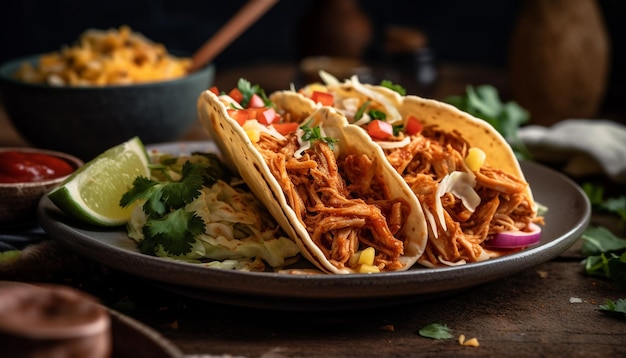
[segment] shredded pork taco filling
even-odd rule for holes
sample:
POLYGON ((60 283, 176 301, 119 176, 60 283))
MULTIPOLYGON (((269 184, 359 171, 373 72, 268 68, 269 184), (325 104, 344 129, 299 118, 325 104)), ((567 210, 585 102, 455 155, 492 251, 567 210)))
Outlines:
POLYGON ((486 252, 482 245, 491 235, 508 230, 521 230, 527 227, 535 218, 531 202, 526 194, 527 182, 499 169, 483 165, 476 173, 469 170, 464 161, 468 154, 469 145, 458 132, 446 132, 439 130, 434 126, 428 126, 423 129, 421 133, 411 136, 409 145, 402 147, 385 150, 386 156, 392 165, 403 177, 417 196, 429 221, 430 238, 420 262, 426 265, 436 265, 441 262, 452 263, 474 262, 483 260, 490 256, 498 256, 508 252, 503 250, 486 252), (455 172, 464 172, 475 185, 465 187, 466 192, 454 194, 450 192, 446 192, 439 196, 441 182, 455 172), (478 206, 468 208, 463 202, 464 196, 472 196, 474 192, 480 199, 478 206), (439 202, 443 210, 438 210, 439 202))
POLYGON ((401 198, 393 198, 385 181, 375 170, 374 160, 364 155, 349 154, 337 159, 334 152, 327 143, 316 141, 301 155, 293 155, 301 148, 296 131, 281 139, 263 132, 256 145, 284 192, 288 203, 294 210, 299 220, 307 229, 313 241, 322 251, 327 259, 338 268, 348 267, 354 254, 367 247, 373 247, 376 252, 374 263, 380 270, 396 270, 403 267, 399 259, 404 252, 404 244, 400 238, 409 209, 401 198))
POLYGON ((528 184, 523 178, 501 169, 482 163, 477 167, 469 168, 466 162, 472 145, 462 136, 463 124, 456 130, 443 130, 435 124, 427 123, 415 133, 406 134, 409 117, 420 118, 419 112, 413 113, 402 106, 403 96, 393 100, 379 88, 360 84, 358 78, 354 77, 342 83, 333 78, 325 78, 326 86, 311 85, 299 91, 309 98, 316 89, 333 94, 333 106, 348 118, 348 122, 361 127, 373 136, 368 124, 379 119, 395 126, 401 124, 399 133, 390 134, 386 140, 376 140, 383 150, 389 162, 409 185, 421 203, 429 232, 429 238, 424 253, 417 262, 425 266, 455 265, 485 260, 523 249, 487 249, 485 243, 498 233, 506 231, 527 231, 531 223, 542 223, 542 217, 538 217, 528 184))

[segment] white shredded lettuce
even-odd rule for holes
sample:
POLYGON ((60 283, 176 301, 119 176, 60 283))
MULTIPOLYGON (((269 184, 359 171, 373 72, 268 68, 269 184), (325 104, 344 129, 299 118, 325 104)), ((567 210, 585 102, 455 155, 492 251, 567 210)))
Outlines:
POLYGON ((323 83, 328 86, 335 86, 340 85, 340 82, 336 77, 329 73, 321 69, 318 73, 323 83))
MULTIPOLYGON (((205 233, 197 236, 192 244, 192 250, 187 255, 173 256, 161 248, 157 249, 156 255, 161 257, 195 263, 200 263, 207 258, 213 261, 202 264, 208 267, 258 271, 263 260, 273 267, 282 267, 287 259, 296 256, 299 252, 297 245, 289 238, 276 235, 276 227, 268 225, 271 221, 257 199, 249 192, 238 191, 223 181, 219 181, 211 187, 203 187, 200 196, 186 206, 185 210, 196 213, 205 223, 205 233)), ((133 211, 131 219, 127 225, 129 237, 140 243, 144 238, 142 230, 147 218, 140 205, 133 211)))
POLYGON ((399 141, 375 141, 381 148, 386 149, 401 148, 409 144, 410 144, 410 137, 406 136, 406 137, 399 141))
POLYGON ((481 201, 480 197, 474 189, 476 184, 474 175, 466 172, 459 171, 455 171, 445 176, 438 185, 435 200, 435 215, 426 207, 424 211, 427 221, 431 227, 436 239, 438 236, 436 221, 438 221, 444 231, 447 231, 447 225, 445 221, 444 211, 441 197, 447 193, 451 193, 461 200, 465 208, 473 213, 481 201))

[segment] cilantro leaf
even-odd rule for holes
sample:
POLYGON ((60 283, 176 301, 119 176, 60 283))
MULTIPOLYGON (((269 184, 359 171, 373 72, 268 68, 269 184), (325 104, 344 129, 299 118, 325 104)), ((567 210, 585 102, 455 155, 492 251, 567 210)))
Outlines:
POLYGON ((407 95, 406 94, 406 89, 401 86, 402 85, 395 84, 389 80, 382 80, 380 84, 383 87, 385 87, 394 91, 398 93, 403 96, 407 95))
POLYGON ((386 114, 383 112, 379 110, 370 110, 368 113, 369 116, 374 120, 376 119, 384 121, 386 120, 386 114))
POLYGON ((597 276, 612 280, 618 284, 626 286, 626 239, 619 238, 614 235, 607 229, 603 227, 589 227, 584 232, 582 238, 584 241, 581 250, 585 255, 589 255, 583 262, 585 266, 585 274, 592 276, 597 276))
POLYGON ((626 251, 626 239, 620 238, 614 235, 611 231, 604 227, 595 227, 589 226, 584 232, 582 236, 583 244, 581 250, 584 255, 598 255, 602 253, 611 252, 626 251))
POLYGON ((188 161, 184 163, 182 170, 182 178, 177 182, 168 183, 163 185, 161 189, 162 193, 162 197, 161 199, 168 208, 180 208, 196 199, 200 194, 202 187, 204 176, 204 166, 198 164, 194 164, 188 161))
POLYGON ((626 319, 626 299, 619 299, 615 301, 609 300, 604 304, 599 306, 600 309, 607 312, 619 314, 623 314, 626 319))
POLYGON ((240 104, 243 108, 247 108, 253 95, 255 94, 259 95, 262 99, 265 105, 268 106, 272 105, 271 101, 270 101, 262 88, 258 85, 252 85, 247 79, 240 78, 237 84, 237 87, 242 94, 243 98, 240 104))
POLYGON ((605 198, 604 189, 601 185, 597 185, 589 182, 582 183, 582 188, 588 198, 594 210, 605 213, 614 214, 620 217, 622 223, 626 223, 626 195, 622 195, 618 197, 605 198))
POLYGON ((212 153, 193 153, 194 156, 200 156, 209 163, 204 167, 203 176, 203 184, 208 187, 212 186, 214 184, 219 180, 222 180, 228 182, 232 178, 232 174, 226 165, 220 160, 216 154, 212 153))
POLYGON ((437 339, 448 339, 454 337, 451 333, 451 329, 447 325, 443 324, 436 323, 432 323, 420 328, 418 332, 420 336, 428 338, 437 339))
POLYGON ((158 188, 159 183, 143 176, 139 176, 133 181, 133 185, 131 189, 122 195, 119 205, 123 207, 127 207, 128 206, 135 201, 149 198, 158 188))
POLYGON ((143 228, 144 238, 139 245, 140 252, 154 255, 156 251, 160 248, 172 255, 182 255, 190 252, 196 236, 204 232, 205 228, 203 220, 193 212, 184 211, 185 206, 198 198, 205 183, 210 185, 230 174, 224 164, 220 162, 218 157, 208 155, 194 155, 180 166, 177 161, 171 161, 167 156, 160 164, 153 167, 153 176, 157 172, 169 173, 170 169, 181 178, 175 182, 169 174, 163 177, 167 178, 162 182, 142 177, 137 178, 133 183, 133 187, 125 193, 120 201, 120 205, 127 206, 138 200, 145 200, 142 208, 146 216, 146 222, 143 228))
POLYGON ((335 138, 324 136, 322 135, 322 131, 320 126, 311 127, 306 123, 299 127, 303 132, 301 139, 304 141, 308 141, 313 142, 317 140, 324 142, 329 146, 331 150, 334 150, 334 145, 338 140, 335 138))
POLYGON ((190 252, 196 236, 203 233, 205 229, 204 221, 194 213, 186 211, 183 209, 177 209, 159 219, 147 221, 143 229, 144 234, 148 241, 139 249, 144 250, 148 250, 147 254, 154 254, 159 245, 167 252, 172 255, 182 255, 190 252))

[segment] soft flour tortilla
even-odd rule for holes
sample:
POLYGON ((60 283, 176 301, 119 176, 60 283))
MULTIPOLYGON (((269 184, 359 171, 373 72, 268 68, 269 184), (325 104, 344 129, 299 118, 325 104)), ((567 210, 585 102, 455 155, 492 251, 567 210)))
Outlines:
MULTIPOLYGON (((525 178, 513 149, 499 132, 487 122, 460 110, 452 105, 431 99, 427 99, 413 95, 402 96, 397 92, 382 86, 366 84, 358 84, 384 98, 395 108, 400 116, 399 121, 412 115, 419 119, 424 126, 436 125, 442 130, 447 132, 458 131, 472 147, 478 147, 486 153, 485 165, 501 169, 525 181, 525 178)), ((330 92, 336 94, 336 97, 346 98, 355 97, 364 100, 373 100, 372 105, 377 105, 375 98, 369 97, 357 90, 348 81, 337 85, 323 86, 330 92)), ((272 99, 277 102, 282 102, 281 97, 289 98, 294 95, 294 91, 281 91, 272 95, 272 99)), ((536 206, 529 186, 526 191, 533 207, 536 206)), ((388 119, 393 124, 401 122, 392 122, 388 119)))
MULTIPOLYGON (((345 268, 339 269, 330 263, 324 256, 321 250, 315 245, 306 229, 287 202, 280 186, 262 157, 241 126, 227 114, 227 109, 220 101, 217 96, 209 91, 203 91, 198 100, 198 111, 200 120, 220 149, 226 160, 243 178, 251 189, 264 204, 283 229, 299 246, 303 255, 320 269, 330 273, 352 273, 353 269, 345 268)), ((355 153, 364 154, 373 159, 378 167, 378 171, 388 183, 393 196, 403 198, 410 207, 410 217, 406 218, 406 223, 402 236, 404 243, 404 254, 400 260, 403 264, 402 271, 410 268, 423 253, 428 237, 426 222, 420 205, 410 188, 402 178, 386 160, 381 148, 373 142, 369 136, 358 127, 348 125, 347 119, 330 107, 319 108, 311 101, 291 91, 291 94, 282 97, 279 103, 275 103, 279 111, 287 111, 299 122, 311 117, 315 118, 312 127, 322 122, 326 134, 339 140, 335 144, 340 156, 355 153)))

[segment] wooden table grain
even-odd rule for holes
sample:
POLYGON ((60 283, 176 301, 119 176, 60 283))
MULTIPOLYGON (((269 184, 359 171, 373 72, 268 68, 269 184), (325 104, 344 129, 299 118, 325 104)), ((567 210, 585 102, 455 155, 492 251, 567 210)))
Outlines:
MULTIPOLYGON (((301 311, 256 309, 220 304, 184 297, 155 286, 141 279, 72 257, 80 268, 55 273, 42 273, 31 280, 60 282, 96 295, 102 303, 152 327, 189 357, 428 357, 611 357, 626 356, 626 317, 614 316, 600 310, 599 304, 626 297, 626 289, 606 280, 590 277, 584 274, 578 242, 557 258, 521 273, 436 299, 422 300, 417 296, 412 303, 354 310, 306 312, 301 311), (453 339, 435 340, 418 335, 419 328, 431 323, 446 324, 452 331, 453 339), (478 340, 479 347, 463 346, 457 341, 460 335, 478 340)), ((276 65, 247 68, 245 72, 238 70, 219 71, 215 83, 223 88, 232 86, 242 75, 269 90, 287 87, 296 74, 294 67, 276 65), (267 80, 268 71, 274 74, 272 80, 267 80)), ((483 76, 474 71, 461 71, 450 67, 443 73, 444 79, 433 92, 433 97, 441 98, 448 94, 462 93, 467 82, 480 83, 483 76)), ((29 146, 12 127, 5 113, 0 109, 0 146, 29 146)), ((198 125, 181 139, 188 140, 206 140, 206 132, 198 125)), ((606 223, 603 218, 592 218, 592 223, 606 223)))

